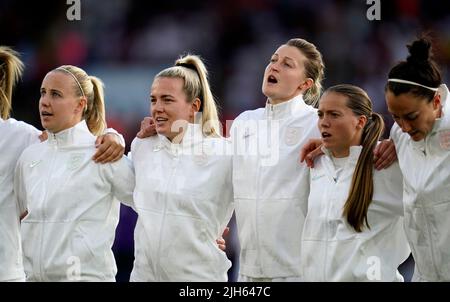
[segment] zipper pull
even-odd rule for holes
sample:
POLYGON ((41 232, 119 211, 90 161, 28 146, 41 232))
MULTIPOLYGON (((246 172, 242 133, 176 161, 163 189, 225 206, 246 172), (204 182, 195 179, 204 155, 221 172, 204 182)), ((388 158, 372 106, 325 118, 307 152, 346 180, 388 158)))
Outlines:
POLYGON ((57 147, 57 139, 56 134, 52 133, 53 137, 53 142, 52 143, 54 148, 56 149, 57 147))

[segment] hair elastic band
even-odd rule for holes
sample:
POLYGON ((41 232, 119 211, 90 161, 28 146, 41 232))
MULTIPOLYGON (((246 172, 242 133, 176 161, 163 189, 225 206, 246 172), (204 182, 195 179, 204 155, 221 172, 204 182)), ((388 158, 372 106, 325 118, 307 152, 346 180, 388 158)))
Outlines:
POLYGON ((388 82, 392 82, 399 83, 407 84, 411 85, 418 86, 428 89, 435 92, 438 91, 438 88, 434 88, 423 85, 415 82, 399 79, 388 79, 388 82))
POLYGON ((69 70, 63 67, 59 67, 55 69, 58 70, 62 70, 66 72, 71 75, 77 84, 80 89, 81 92, 83 97, 85 97, 85 94, 80 83, 74 74, 69 70))

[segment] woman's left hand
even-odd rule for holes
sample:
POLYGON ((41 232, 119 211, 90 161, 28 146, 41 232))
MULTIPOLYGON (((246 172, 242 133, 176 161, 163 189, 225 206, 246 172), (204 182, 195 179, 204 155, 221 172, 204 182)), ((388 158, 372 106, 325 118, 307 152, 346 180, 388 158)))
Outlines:
POLYGON ((227 235, 229 232, 229 227, 226 227, 223 233, 221 238, 217 239, 216 238, 216 243, 221 250, 225 252, 226 248, 226 242, 224 238, 223 237, 227 235))
POLYGON ((108 133, 97 137, 96 143, 95 143, 97 150, 92 159, 97 163, 103 163, 101 164, 118 161, 123 155, 126 147, 122 145, 118 135, 113 133, 108 133))
POLYGON ((389 167, 393 162, 397 160, 397 155, 394 143, 391 139, 386 139, 377 144, 377 145, 374 150, 374 167, 378 170, 380 170, 389 167))
POLYGON ((42 142, 47 140, 48 138, 48 134, 46 130, 44 130, 39 136, 40 141, 42 142))

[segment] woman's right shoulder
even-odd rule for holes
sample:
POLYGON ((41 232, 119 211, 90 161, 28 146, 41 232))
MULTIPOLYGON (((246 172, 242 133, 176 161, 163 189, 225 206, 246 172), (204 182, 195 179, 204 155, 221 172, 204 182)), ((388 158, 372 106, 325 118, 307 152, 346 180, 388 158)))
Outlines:
POLYGON ((402 173, 399 164, 398 160, 396 160, 389 166, 383 169, 379 170, 378 170, 374 168, 373 170, 375 175, 379 177, 385 177, 397 179, 402 179, 402 173))
POLYGON ((245 111, 240 114, 232 121, 231 126, 229 130, 230 135, 234 137, 233 132, 237 129, 245 129, 245 128, 254 126, 257 121, 263 119, 264 117, 264 108, 260 108, 258 109, 245 111))
MULTIPOLYGON (((326 165, 327 160, 329 160, 325 154, 322 154, 318 156, 314 159, 314 168, 309 168, 311 172, 316 171, 322 171, 324 168, 325 163, 326 165)), ((305 164, 306 166, 306 163, 305 164)))
POLYGON ((46 141, 42 142, 40 142, 32 144, 26 147, 21 154, 19 158, 19 161, 26 161, 31 159, 31 160, 37 156, 38 156, 42 155, 45 150, 47 145, 46 141))
POLYGON ((146 147, 151 147, 155 145, 159 142, 159 138, 158 135, 157 135, 149 137, 143 138, 141 138, 135 137, 132 142, 131 145, 131 153, 136 152, 143 147, 148 146, 146 147))
POLYGON ((401 128, 399 127, 397 123, 394 123, 391 128, 390 131, 390 137, 394 142, 396 145, 402 138, 403 137, 407 138, 408 135, 404 133, 403 132, 401 128))
POLYGON ((251 110, 247 110, 239 114, 234 120, 235 121, 244 121, 249 120, 260 119, 264 114, 264 108, 259 108, 257 109, 251 110))

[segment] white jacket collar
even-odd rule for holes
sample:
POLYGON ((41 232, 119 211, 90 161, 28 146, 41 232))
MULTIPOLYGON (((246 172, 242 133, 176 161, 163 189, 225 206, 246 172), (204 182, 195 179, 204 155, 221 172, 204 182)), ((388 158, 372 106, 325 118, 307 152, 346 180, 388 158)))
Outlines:
POLYGON ((201 124, 193 124, 189 123, 185 133, 182 140, 181 144, 185 146, 188 146, 202 142, 203 138, 204 138, 202 130, 201 124))
POLYGON ((88 145, 92 144, 92 139, 96 137, 90 132, 84 119, 78 123, 72 127, 64 130, 57 133, 49 133, 48 139, 48 143, 53 145, 57 145, 59 147, 65 147, 73 145, 88 145))
MULTIPOLYGON (((450 123, 450 94, 448 88, 445 84, 440 84, 438 91, 441 95, 442 111, 442 116, 436 119, 432 129, 427 136, 428 137, 435 134, 443 128, 449 127, 450 123)), ((425 145, 425 138, 419 141, 415 141, 410 139, 412 146, 417 149, 423 149, 425 145)))
POLYGON ((436 119, 435 123, 431 132, 431 133, 435 133, 443 127, 448 127, 449 122, 450 118, 450 102, 449 100, 450 96, 449 91, 446 85, 442 84, 439 88, 439 92, 441 96, 442 108, 442 114, 441 118, 436 119))
MULTIPOLYGON (((344 166, 344 171, 341 177, 344 179, 351 178, 362 150, 362 146, 351 146, 349 152, 348 160, 346 162, 344 166)), ((333 157, 332 152, 322 146, 321 148, 325 155, 322 162, 326 172, 336 183, 337 179, 338 173, 332 159, 333 157)))
POLYGON ((171 142, 165 135, 158 134, 159 140, 159 147, 156 149, 164 148, 168 150, 174 150, 182 148, 187 148, 195 144, 203 142, 203 134, 202 129, 200 124, 195 124, 189 123, 183 136, 181 143, 177 144, 171 142))
MULTIPOLYGON (((353 162, 356 163, 359 158, 360 155, 363 147, 360 145, 356 145, 358 146, 350 146, 348 159, 349 157, 349 162, 353 162)), ((327 157, 331 158, 333 156, 330 150, 327 149, 322 146, 321 149, 327 157)))
POLYGON ((298 115, 298 113, 304 111, 302 110, 308 106, 304 101, 302 95, 300 94, 290 100, 274 105, 270 104, 268 100, 266 103, 265 110, 265 116, 269 119, 282 119, 298 115))

